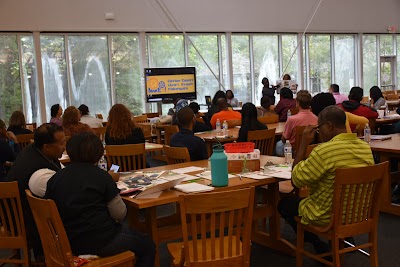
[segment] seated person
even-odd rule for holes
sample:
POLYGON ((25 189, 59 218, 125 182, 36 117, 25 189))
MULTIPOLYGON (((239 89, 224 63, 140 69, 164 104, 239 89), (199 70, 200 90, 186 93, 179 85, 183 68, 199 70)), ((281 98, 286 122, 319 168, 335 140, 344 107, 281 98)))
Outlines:
MULTIPOLYGON (((321 111, 326 107, 328 106, 335 105, 336 103, 335 99, 332 94, 328 93, 319 93, 312 98, 311 105, 311 110, 317 117, 321 111)), ((364 117, 355 115, 351 113, 345 111, 346 115, 346 129, 348 133, 352 133, 351 126, 356 127, 355 130, 357 133, 362 132, 364 128, 366 123, 368 123, 368 119, 364 117)))
POLYGON ((7 132, 5 123, 1 120, 0 121, 0 181, 4 181, 7 173, 7 167, 3 165, 8 161, 11 162, 15 161, 16 157, 20 150, 19 144, 17 139, 13 132, 7 132))
MULTIPOLYGON (((365 142, 359 139, 353 134, 347 133, 345 123, 346 119, 345 112, 336 106, 328 106, 318 115, 318 126, 307 126, 304 132, 301 144, 296 156, 292 173, 292 184, 299 189, 307 185, 310 189, 310 193, 308 197, 302 199, 297 196, 282 198, 278 205, 278 210, 281 215, 291 226, 296 233, 297 227, 295 216, 301 216, 301 223, 306 224, 310 224, 323 227, 329 224, 331 219, 335 173, 336 169, 366 166, 373 165, 374 161, 370 146, 365 142), (314 140, 317 130, 324 143, 313 149, 308 158, 305 157, 307 146, 314 140)), ((305 242, 311 242, 317 254, 328 252, 330 246, 320 240, 317 235, 306 231, 304 236, 305 242)))
POLYGON ((288 111, 289 110, 296 107, 296 100, 293 99, 293 92, 288 88, 285 87, 281 89, 280 94, 280 100, 277 105, 276 105, 274 110, 279 116, 279 121, 284 123, 287 119, 287 115, 288 111))
POLYGON ((72 251, 75 255, 90 254, 101 256, 110 256, 130 250, 136 254, 136 266, 154 266, 155 254, 155 245, 149 236, 119 223, 124 219, 127 213, 126 207, 119 194, 119 190, 112 178, 108 173, 97 167, 97 163, 104 153, 102 142, 94 133, 82 133, 71 137, 67 144, 67 151, 72 163, 60 170, 48 181, 45 198, 53 199, 56 204, 69 239, 72 251))
POLYGON ((197 119, 198 118, 202 118, 204 122, 200 122, 196 119, 195 125, 193 127, 193 131, 194 133, 199 132, 209 131, 213 129, 212 128, 209 119, 208 121, 208 117, 205 116, 199 112, 200 108, 199 104, 195 102, 191 102, 189 105, 189 106, 193 111, 197 119))
POLYGON ((262 130, 267 129, 267 126, 258 121, 257 116, 257 110, 254 104, 250 103, 247 103, 243 105, 242 110, 242 119, 241 128, 240 128, 238 137, 237 142, 247 142, 248 136, 248 131, 258 130, 262 130))
POLYGON ((279 116, 272 110, 271 109, 271 105, 270 101, 268 97, 263 96, 261 99, 260 104, 262 105, 259 107, 257 107, 257 115, 259 118, 262 117, 271 117, 271 121, 274 121, 271 123, 278 122, 279 120, 279 116), (277 121, 272 120, 272 117, 277 119, 275 120, 277 121))
POLYGON ((72 106, 69 106, 65 111, 63 117, 63 128, 66 136, 73 136, 71 135, 79 134, 85 132, 89 132, 94 133, 94 131, 86 124, 80 122, 80 119, 81 115, 79 111, 76 107, 72 106))
POLYGON ((348 101, 349 100, 347 96, 344 94, 340 94, 339 91, 339 85, 335 84, 331 84, 329 90, 329 94, 330 92, 333 96, 336 102, 334 103, 339 104, 340 104, 344 101, 348 101))
POLYGON ((232 90, 227 90, 226 93, 226 99, 228 104, 232 107, 239 107, 239 102, 237 98, 235 98, 232 90))
MULTIPOLYGON (((359 87, 352 87, 349 94, 349 101, 344 101, 340 104, 338 106, 345 111, 346 111, 359 116, 362 116, 368 119, 378 118, 378 114, 377 111, 367 106, 360 103, 363 97, 363 89, 359 87)), ((352 131, 354 131, 356 127, 351 127, 352 131)))
POLYGON ((179 132, 172 135, 170 142, 170 147, 186 147, 188 150, 190 155, 191 161, 201 160, 208 159, 207 149, 204 140, 194 135, 193 129, 196 119, 194 113, 190 107, 185 107, 178 111, 177 116, 181 127, 179 132))
POLYGON ((88 125, 92 128, 102 128, 103 126, 102 120, 101 120, 90 115, 89 114, 89 109, 87 105, 83 104, 79 106, 78 109, 80 111, 81 117, 80 122, 88 125))
POLYGON ((179 122, 177 118, 177 113, 183 108, 188 106, 188 101, 185 99, 181 99, 177 102, 174 115, 172 117, 172 122, 170 122, 174 125, 180 126, 179 122))
POLYGON ((26 128, 26 122, 24 114, 20 111, 16 111, 12 113, 7 131, 10 131, 14 133, 14 135, 27 134, 32 134, 32 131, 26 128))
POLYGON ((371 98, 369 105, 370 107, 375 109, 376 110, 386 107, 386 102, 385 98, 384 98, 380 88, 377 86, 372 86, 370 90, 370 100, 371 98))
POLYGON ((289 140, 293 148, 295 146, 296 136, 296 127, 298 126, 317 125, 317 117, 311 112, 310 107, 311 102, 312 98, 309 92, 305 90, 302 90, 297 93, 296 104, 299 109, 299 111, 296 115, 290 116, 287 120, 284 131, 282 135, 281 141, 276 144, 276 154, 280 156, 284 156, 284 145, 287 139, 289 140))
POLYGON ((123 104, 116 104, 110 109, 109 113, 107 127, 106 126, 105 143, 108 145, 115 145, 134 144, 145 143, 145 138, 143 132, 141 128, 135 126, 132 120, 131 113, 123 104))
POLYGON ((60 104, 56 104, 51 107, 51 118, 50 123, 53 123, 59 126, 62 126, 62 119, 61 117, 63 113, 63 110, 60 104))
POLYGON ((211 105, 208 110, 207 114, 206 115, 210 121, 212 117, 215 113, 219 112, 220 110, 218 106, 217 102, 219 98, 225 98, 226 100, 226 94, 224 91, 220 90, 216 92, 212 100, 211 105))
POLYGON ((227 102, 225 98, 221 98, 217 100, 217 104, 220 111, 214 114, 211 119, 211 124, 214 129, 216 128, 216 123, 217 119, 219 119, 222 127, 223 122, 226 120, 226 121, 231 120, 241 120, 241 113, 236 111, 230 110, 227 102))
POLYGON ((275 93, 276 87, 274 86, 270 86, 270 84, 268 78, 264 77, 261 82, 263 85, 262 93, 263 97, 267 97, 269 100, 270 105, 275 105, 275 93))

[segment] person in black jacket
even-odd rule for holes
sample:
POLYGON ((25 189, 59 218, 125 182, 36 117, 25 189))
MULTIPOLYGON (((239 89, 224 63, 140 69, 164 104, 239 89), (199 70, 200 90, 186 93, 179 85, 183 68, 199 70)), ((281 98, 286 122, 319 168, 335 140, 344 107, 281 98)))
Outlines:
POLYGON ((248 132, 249 131, 258 130, 262 130, 267 129, 267 126, 258 121, 257 114, 257 110, 254 104, 250 103, 247 103, 243 105, 242 110, 242 120, 241 127, 239 131, 239 135, 237 141, 238 142, 247 142, 248 132))
POLYGON ((20 111, 16 111, 12 113, 7 131, 11 131, 12 132, 16 135, 25 134, 32 134, 32 131, 28 129, 26 129, 26 122, 24 114, 20 111))
POLYGON ((193 111, 197 119, 198 118, 203 118, 204 124, 203 122, 199 122, 196 118, 196 121, 193 127, 193 131, 194 133, 208 131, 212 130, 212 126, 211 125, 208 117, 206 116, 199 116, 199 112, 200 108, 199 104, 195 102, 193 102, 189 104, 189 106, 193 111))
POLYGON ((27 146, 17 157, 6 178, 7 181, 18 181, 25 222, 28 241, 29 246, 33 248, 35 259, 44 260, 44 255, 38 231, 25 193, 25 189, 29 189, 29 180, 33 173, 40 169, 48 169, 58 172, 62 167, 59 161, 65 149, 65 135, 62 127, 51 123, 46 123, 37 128, 34 134, 34 143, 27 146))
POLYGON ((0 121, 0 181, 4 181, 5 177, 7 173, 7 167, 3 165, 7 162, 7 161, 12 162, 15 160, 17 155, 20 150, 20 149, 17 138, 16 137, 12 132, 7 132, 5 123, 1 120, 0 121))
POLYGON ((271 105, 275 105, 275 92, 276 88, 274 86, 270 86, 270 84, 268 78, 264 77, 261 82, 263 85, 264 86, 262 90, 262 95, 268 97, 271 105))

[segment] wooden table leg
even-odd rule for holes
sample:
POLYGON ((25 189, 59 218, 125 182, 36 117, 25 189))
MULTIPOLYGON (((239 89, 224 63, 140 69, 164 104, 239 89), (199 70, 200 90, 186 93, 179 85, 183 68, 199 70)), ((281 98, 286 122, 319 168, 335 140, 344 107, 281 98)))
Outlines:
POLYGON ((156 246, 155 263, 155 267, 159 267, 160 265, 159 243, 158 233, 157 220, 156 211, 156 207, 150 207, 145 209, 145 220, 147 228, 147 234, 148 232, 151 236, 156 246))

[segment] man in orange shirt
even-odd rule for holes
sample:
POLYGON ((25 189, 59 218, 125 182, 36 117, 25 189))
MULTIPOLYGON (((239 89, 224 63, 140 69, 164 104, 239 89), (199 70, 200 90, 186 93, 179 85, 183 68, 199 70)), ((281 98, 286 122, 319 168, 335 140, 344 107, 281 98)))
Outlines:
POLYGON ((219 112, 214 114, 211 119, 211 124, 214 130, 216 127, 216 123, 218 118, 219 119, 221 123, 221 127, 222 127, 222 123, 226 120, 226 121, 231 120, 241 120, 241 113, 236 111, 230 110, 229 111, 228 104, 225 98, 219 98, 217 101, 217 105, 220 110, 219 112))

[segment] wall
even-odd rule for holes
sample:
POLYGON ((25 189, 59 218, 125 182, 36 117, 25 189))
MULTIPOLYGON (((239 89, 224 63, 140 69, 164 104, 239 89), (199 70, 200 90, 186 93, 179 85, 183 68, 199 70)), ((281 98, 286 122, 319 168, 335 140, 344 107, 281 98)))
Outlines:
MULTIPOLYGON (((317 5, 320 0, 203 0, 197 1, 191 0, 0 0, 0 31, 129 31, 176 31, 158 4, 163 1, 174 16, 187 32, 302 32, 317 5), (104 12, 115 12, 115 21, 105 21, 104 12)), ((310 27, 308 32, 325 32, 386 33, 388 25, 393 25, 400 28, 400 0, 395 0, 324 0, 321 5, 310 27)))

